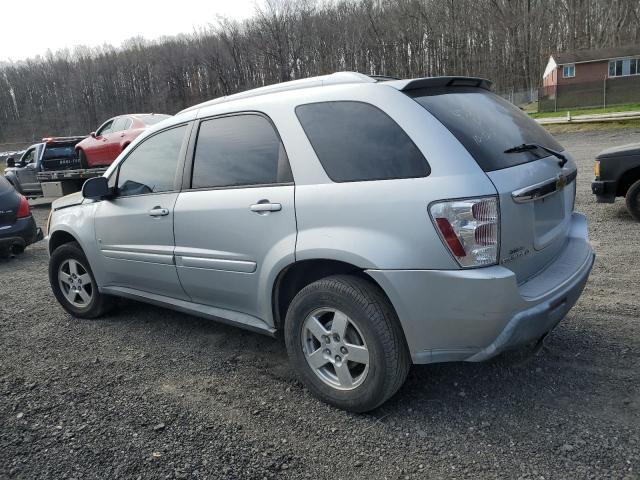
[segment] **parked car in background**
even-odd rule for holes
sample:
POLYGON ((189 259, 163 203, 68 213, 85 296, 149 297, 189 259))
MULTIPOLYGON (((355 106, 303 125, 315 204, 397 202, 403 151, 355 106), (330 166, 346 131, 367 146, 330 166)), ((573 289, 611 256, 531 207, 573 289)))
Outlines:
POLYGON ((42 231, 37 227, 31 212, 29 204, 26 198, 15 190, 8 180, 0 176, 0 258, 4 258, 12 253, 17 254, 22 252, 29 245, 43 238, 42 231))
POLYGON ((74 137, 53 137, 43 138, 42 142, 32 145, 25 150, 18 160, 12 157, 7 159, 7 166, 4 175, 17 191, 28 197, 37 197, 43 194, 42 185, 38 175, 45 172, 69 171, 80 167, 79 161, 76 155, 75 146, 86 137, 80 136, 74 137))
POLYGON ((629 212, 634 219, 640 222, 640 143, 636 143, 607 149, 601 152, 596 158, 594 168, 595 180, 592 184, 592 192, 596 195, 597 203, 614 203, 616 197, 625 197, 626 205, 629 212))
POLYGON ((356 73, 344 72, 247 91, 192 107, 139 136, 103 176, 88 180, 80 193, 54 201, 48 230, 49 278, 53 293, 65 310, 78 317, 94 318, 109 310, 113 296, 129 297, 272 335, 283 330, 291 364, 310 391, 324 401, 344 409, 361 412, 378 407, 400 388, 412 363, 486 360, 507 349, 540 342, 564 317, 581 295, 594 261, 585 216, 574 212, 577 165, 548 132, 509 102, 491 92, 489 81, 475 78, 443 77, 385 81, 356 73))
POLYGON ((169 115, 150 113, 152 114, 129 114, 112 118, 103 123, 99 128, 76 146, 77 155, 82 168, 93 168, 110 165, 125 148, 136 138, 149 127, 170 117, 169 115))

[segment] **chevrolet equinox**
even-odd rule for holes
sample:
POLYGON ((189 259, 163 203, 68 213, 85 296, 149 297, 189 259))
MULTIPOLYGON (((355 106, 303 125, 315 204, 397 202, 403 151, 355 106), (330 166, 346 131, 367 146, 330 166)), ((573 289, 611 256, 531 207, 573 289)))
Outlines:
POLYGON ((361 412, 376 408, 393 395, 404 382, 410 365, 450 361, 483 361, 509 348, 537 343, 559 323, 580 297, 594 261, 584 216, 574 212, 576 164, 551 135, 513 105, 491 92, 487 80, 464 77, 442 77, 396 80, 343 72, 251 90, 191 107, 147 130, 123 152, 102 177, 87 180, 82 192, 55 200, 48 223, 49 278, 54 294, 64 309, 76 317, 95 318, 109 310, 114 296, 135 299, 271 335, 283 333, 291 364, 307 388, 320 399, 346 410, 361 412))

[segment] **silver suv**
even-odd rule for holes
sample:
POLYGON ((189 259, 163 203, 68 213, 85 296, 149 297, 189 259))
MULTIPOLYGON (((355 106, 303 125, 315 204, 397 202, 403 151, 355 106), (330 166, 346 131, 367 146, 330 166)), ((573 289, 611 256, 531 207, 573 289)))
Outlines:
POLYGON ((252 90, 192 107, 150 129, 130 145, 102 177, 86 181, 82 192, 54 202, 48 228, 49 274, 53 293, 64 308, 76 317, 94 318, 108 310, 115 295, 147 302, 271 335, 283 332, 292 365, 312 394, 340 408, 360 412, 374 409, 393 395, 404 382, 410 365, 449 361, 482 361, 510 348, 541 341, 568 312, 582 292, 594 260, 584 216, 574 212, 576 165, 553 138, 514 106, 489 91, 489 81, 456 76, 394 81, 345 72, 252 90))

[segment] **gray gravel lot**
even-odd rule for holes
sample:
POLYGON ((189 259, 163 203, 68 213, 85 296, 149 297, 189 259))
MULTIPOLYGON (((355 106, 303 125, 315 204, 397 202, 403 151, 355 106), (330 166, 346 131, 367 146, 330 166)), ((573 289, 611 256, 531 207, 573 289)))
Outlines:
MULTIPOLYGON (((123 301, 116 312, 100 320, 82 321, 70 317, 56 303, 47 281, 47 257, 43 243, 31 247, 22 255, 0 263, 0 478, 330 478, 640 478, 640 224, 633 222, 619 199, 614 205, 596 205, 590 191, 593 158, 602 148, 640 140, 640 129, 558 135, 579 163, 577 209, 588 214, 591 236, 599 256, 582 299, 549 338, 543 351, 532 359, 517 351, 483 364, 447 364, 413 367, 406 384, 392 400, 368 415, 347 414, 312 399, 290 371, 283 342, 156 307, 123 301)), ((34 207, 35 217, 42 226, 48 213, 47 204, 34 207)))

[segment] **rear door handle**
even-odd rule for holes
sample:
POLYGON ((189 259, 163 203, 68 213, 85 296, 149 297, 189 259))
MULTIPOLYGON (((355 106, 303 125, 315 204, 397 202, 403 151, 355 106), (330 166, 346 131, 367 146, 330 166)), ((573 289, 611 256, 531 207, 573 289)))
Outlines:
POLYGON ((157 207, 155 207, 148 212, 150 216, 155 217, 166 216, 169 214, 169 210, 165 208, 157 207))
POLYGON ((282 205, 279 203, 269 203, 265 202, 263 203, 259 203, 251 205, 250 210, 257 213, 269 212, 273 212, 282 210, 282 205))

